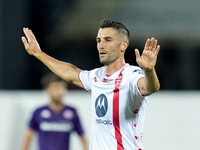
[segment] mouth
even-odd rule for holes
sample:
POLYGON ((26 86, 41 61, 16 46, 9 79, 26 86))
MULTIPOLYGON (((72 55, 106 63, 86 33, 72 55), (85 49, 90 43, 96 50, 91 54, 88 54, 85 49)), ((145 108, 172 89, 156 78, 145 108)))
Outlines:
POLYGON ((105 56, 106 54, 106 52, 103 52, 103 51, 99 53, 101 57, 102 56, 105 56))

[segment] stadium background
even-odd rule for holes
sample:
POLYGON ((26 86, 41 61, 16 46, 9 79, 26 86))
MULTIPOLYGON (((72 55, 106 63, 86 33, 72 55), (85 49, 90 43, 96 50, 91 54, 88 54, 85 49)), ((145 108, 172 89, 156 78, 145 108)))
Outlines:
MULTIPOLYGON (((40 82, 40 78, 50 71, 40 62, 27 54, 21 41, 21 36, 23 35, 22 28, 27 27, 31 28, 35 34, 40 45, 43 51, 57 59, 69 62, 82 69, 91 69, 101 66, 96 48, 96 36, 100 20, 106 18, 121 21, 130 29, 131 37, 130 45, 125 56, 126 62, 136 66, 134 53, 134 49, 138 48, 142 51, 146 39, 153 36, 158 39, 161 49, 157 63, 156 68, 161 84, 161 95, 159 98, 167 105, 175 103, 180 104, 174 111, 175 114, 179 109, 186 108, 190 103, 195 104, 183 110, 185 112, 176 118, 171 123, 169 119, 168 124, 172 124, 177 121, 181 121, 180 117, 186 117, 185 122, 190 123, 194 115, 198 123, 198 108, 195 107, 198 93, 200 86, 200 80, 199 76, 200 70, 199 66, 200 62, 199 55, 200 57, 200 0, 167 0, 156 0, 148 1, 142 0, 138 1, 130 0, 108 0, 106 1, 88 0, 20 0, 16 1, 12 0, 0 0, 0 89, 1 93, 0 97, 1 107, 1 126, 11 127, 1 131, 11 134, 13 142, 12 146, 17 146, 13 143, 19 142, 20 132, 15 136, 13 131, 21 127, 15 125, 16 117, 10 116, 13 120, 10 123, 6 121, 6 115, 17 110, 8 107, 11 105, 17 107, 22 100, 16 96, 20 93, 22 97, 24 93, 27 97, 25 99, 29 100, 32 94, 39 97, 42 95, 39 91, 41 89, 40 82), (182 98, 186 102, 182 106, 182 98), (173 93, 175 97, 169 96, 173 93), (163 98, 162 92, 165 93, 163 98)), ((187 132, 188 141, 182 145, 191 145, 196 139, 189 136, 190 135, 199 136, 199 131, 189 124, 184 123, 179 126, 188 125, 184 130, 179 130, 183 128, 175 128, 171 131, 166 128, 166 133, 171 135, 170 144, 178 142, 184 136, 180 134, 179 138, 172 140, 178 134, 177 129, 184 133, 187 132)), ((149 105, 155 104, 154 115, 158 115, 157 109, 160 110, 160 101, 153 100, 152 104, 149 100, 149 105)), ((71 92, 82 92, 84 91, 71 84, 69 88, 71 92)), ((11 139, 6 139, 2 133, 0 143, 10 143, 11 139)), ((165 128, 159 126, 159 120, 158 118, 156 128, 165 130, 165 128)), ((0 149, 9 150, 14 148, 8 146, 0 149)), ((166 139, 159 138, 161 142, 166 142, 166 139)), ((148 124, 145 124, 146 130, 148 133, 148 124)), ((199 149, 197 144, 194 149, 199 149)), ((90 103, 86 107, 91 107, 90 103)), ((149 107, 148 111, 153 111, 149 107)), ((153 134, 151 138, 155 138, 153 134)), ((31 105, 31 102, 26 104, 31 105)), ((168 111, 171 111, 169 106, 168 111)))

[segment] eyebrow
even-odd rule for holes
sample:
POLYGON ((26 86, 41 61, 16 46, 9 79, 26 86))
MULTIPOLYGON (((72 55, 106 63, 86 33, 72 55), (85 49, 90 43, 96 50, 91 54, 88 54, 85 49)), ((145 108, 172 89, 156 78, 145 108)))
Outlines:
MULTIPOLYGON (((104 37, 101 39, 112 39, 112 37, 104 37)), ((98 40, 102 38, 98 37, 95 39, 98 40)))

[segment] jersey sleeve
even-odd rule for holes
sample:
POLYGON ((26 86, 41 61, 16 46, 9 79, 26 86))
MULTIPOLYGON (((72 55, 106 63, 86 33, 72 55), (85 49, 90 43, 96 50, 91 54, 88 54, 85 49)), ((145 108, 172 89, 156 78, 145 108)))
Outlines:
POLYGON ((84 134, 84 130, 79 117, 77 111, 75 111, 74 125, 74 129, 78 134, 79 136, 83 134, 84 134))
POLYGON ((33 130, 38 131, 39 127, 39 124, 37 122, 37 111, 34 111, 31 118, 29 122, 29 128, 33 130))
POLYGON ((134 94, 138 96, 143 96, 139 89, 138 84, 139 79, 145 76, 144 73, 144 72, 141 68, 137 67, 139 68, 134 69, 133 73, 132 71, 134 77, 132 81, 131 82, 131 87, 134 94))
POLYGON ((87 91, 91 90, 91 84, 90 75, 91 71, 82 70, 79 74, 79 78, 85 90, 87 91))

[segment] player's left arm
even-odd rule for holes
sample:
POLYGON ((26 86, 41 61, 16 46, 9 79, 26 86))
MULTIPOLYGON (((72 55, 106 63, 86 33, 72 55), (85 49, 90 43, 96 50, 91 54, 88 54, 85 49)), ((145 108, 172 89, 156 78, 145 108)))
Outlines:
POLYGON ((142 95, 146 96, 151 94, 159 90, 160 86, 160 84, 156 73, 155 68, 156 63, 158 54, 160 49, 160 45, 157 45, 157 40, 153 38, 149 39, 147 39, 142 55, 140 56, 138 49, 135 49, 136 60, 139 66, 144 69, 145 77, 140 79, 139 78, 138 84, 138 88, 139 88, 142 95))

